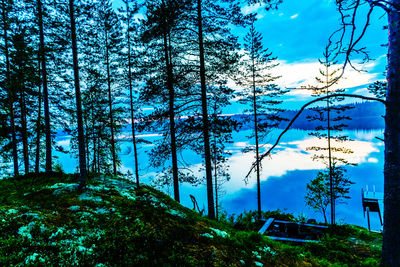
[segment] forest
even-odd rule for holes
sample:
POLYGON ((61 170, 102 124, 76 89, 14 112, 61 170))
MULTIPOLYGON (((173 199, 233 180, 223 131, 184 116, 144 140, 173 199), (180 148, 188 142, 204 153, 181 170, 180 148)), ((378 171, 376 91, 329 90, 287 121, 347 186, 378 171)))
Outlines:
POLYGON ((265 45, 265 36, 259 23, 260 13, 278 12, 285 0, 149 0, 0 0, 0 219, 4 218, 0 226, 0 265, 28 264, 83 265, 200 265, 225 266, 229 265, 326 266, 334 264, 399 266, 400 262, 400 230, 397 226, 400 216, 399 142, 400 90, 400 46, 400 0, 337 0, 332 2, 339 18, 320 55, 318 69, 313 84, 287 87, 280 85, 279 55, 265 45), (329 233, 317 242, 302 246, 274 241, 256 233, 268 217, 305 224, 305 220, 281 211, 268 211, 262 201, 265 161, 279 155, 284 137, 292 129, 307 130, 307 136, 319 141, 307 145, 304 153, 320 165, 310 181, 303 183, 305 205, 323 215, 324 221, 316 224, 327 228, 329 233), (383 233, 368 232, 360 226, 341 225, 336 217, 336 207, 350 199, 350 189, 354 182, 346 169, 358 164, 349 155, 359 153, 347 142, 354 142, 351 129, 385 129, 376 139, 382 143, 384 188, 383 233), (363 41, 370 27, 376 22, 371 19, 377 10, 387 19, 388 40, 378 40, 388 49, 385 80, 377 79, 366 86, 367 95, 340 86, 348 72, 365 72, 358 66, 374 61, 363 41), (222 203, 226 185, 234 175, 231 158, 239 133, 247 133, 239 154, 251 159, 251 164, 240 166, 247 174, 242 176, 243 186, 251 181, 256 191, 251 197, 257 209, 235 216, 227 213, 222 203), (187 197, 184 184, 205 187, 203 208, 192 194, 193 210, 181 206, 183 196, 187 197), (311 97, 299 105, 291 106, 290 100, 300 90, 311 97), (69 158, 75 172, 68 174, 60 157, 69 158), (77 239, 74 230, 87 232, 85 238, 77 239), (243 107, 240 112, 229 113, 236 105, 243 107), (80 240, 74 248, 67 240, 80 240), (61 136, 68 140, 68 145, 61 145, 61 136), (195 169, 190 158, 196 158, 198 165, 195 169), (99 227, 88 231, 88 223, 99 227), (193 241, 201 245, 191 248, 193 241), (97 215, 90 219, 89 212, 97 215))

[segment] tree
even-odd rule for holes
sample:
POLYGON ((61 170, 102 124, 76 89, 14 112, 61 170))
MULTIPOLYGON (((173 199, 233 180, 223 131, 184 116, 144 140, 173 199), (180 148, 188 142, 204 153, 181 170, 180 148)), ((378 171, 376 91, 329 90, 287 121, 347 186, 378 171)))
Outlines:
POLYGON ((208 215, 210 219, 215 219, 215 211, 213 191, 212 164, 210 145, 210 132, 207 94, 207 86, 212 86, 220 83, 217 81, 225 79, 236 69, 233 67, 238 61, 238 56, 237 52, 239 48, 237 37, 232 35, 230 25, 242 26, 247 24, 249 17, 244 17, 238 4, 230 1, 222 1, 198 0, 193 3, 190 15, 188 17, 190 23, 186 26, 191 32, 196 33, 196 40, 192 40, 195 46, 192 50, 196 56, 195 64, 198 66, 194 70, 198 75, 200 86, 201 100, 202 133, 204 148, 204 158, 205 162, 208 210, 208 215))
POLYGON ((245 148, 246 152, 255 151, 255 158, 258 163, 255 170, 257 181, 257 196, 258 218, 261 219, 261 197, 260 174, 261 165, 259 161, 259 153, 260 147, 259 142, 265 138, 273 127, 277 127, 281 121, 286 120, 278 115, 282 110, 277 107, 282 101, 278 100, 279 97, 288 91, 280 88, 272 82, 278 77, 274 77, 270 74, 270 70, 278 65, 274 62, 276 59, 268 50, 264 48, 262 43, 263 39, 261 34, 255 30, 253 22, 248 32, 244 39, 245 54, 242 63, 244 69, 239 82, 244 87, 244 91, 240 94, 241 98, 240 102, 246 104, 250 104, 253 108, 243 111, 252 113, 253 117, 253 135, 249 138, 254 138, 255 146, 245 148))
POLYGON ((133 61, 132 45, 133 45, 132 39, 133 31, 137 30, 134 20, 133 16, 137 13, 138 7, 135 1, 129 0, 123 0, 125 5, 125 9, 121 9, 119 13, 122 13, 123 19, 125 23, 125 38, 127 50, 126 56, 128 60, 128 71, 127 75, 129 91, 130 114, 132 134, 132 140, 134 152, 135 172, 136 180, 136 184, 139 188, 139 171, 138 158, 137 145, 135 125, 134 102, 133 97, 134 94, 133 89, 133 61))
MULTIPOLYGON (((322 151, 327 151, 327 155, 323 154, 313 154, 313 160, 322 160, 324 164, 327 164, 330 171, 329 174, 330 178, 331 212, 331 224, 335 224, 335 202, 333 199, 335 193, 334 190, 333 171, 332 162, 339 162, 343 164, 350 165, 348 161, 338 156, 338 153, 347 154, 354 152, 343 146, 336 146, 332 145, 332 141, 336 141, 338 143, 348 140, 348 136, 337 134, 337 133, 342 131, 347 126, 344 121, 352 119, 344 114, 346 111, 352 108, 351 106, 334 104, 344 100, 343 96, 334 98, 326 98, 326 106, 318 106, 311 109, 316 115, 309 116, 306 118, 310 121, 317 121, 321 123, 316 127, 314 132, 308 134, 327 141, 327 146, 317 146, 307 147, 307 150, 319 153, 322 151)), ((331 87, 337 83, 337 76, 340 68, 332 70, 332 66, 336 63, 330 59, 334 56, 327 45, 323 54, 323 60, 319 60, 322 67, 320 70, 321 77, 316 77, 317 82, 322 85, 318 87, 311 87, 314 96, 319 96, 324 95, 328 96, 335 93, 340 93, 344 92, 344 89, 337 88, 337 89, 331 87)))
MULTIPOLYGON (((159 123, 164 134, 170 141, 164 139, 160 145, 152 151, 152 164, 155 166, 161 166, 169 156, 171 157, 172 169, 171 167, 174 192, 174 199, 179 202, 180 201, 179 186, 179 175, 177 151, 178 149, 176 127, 176 103, 177 93, 182 87, 179 83, 177 72, 177 64, 180 51, 176 46, 176 41, 182 34, 182 28, 184 24, 182 16, 187 4, 184 0, 178 1, 163 0, 161 1, 147 1, 146 4, 147 11, 141 35, 141 40, 146 48, 146 53, 144 58, 145 68, 142 69, 146 75, 146 85, 141 92, 141 101, 156 103, 160 105, 155 110, 148 118, 149 126, 155 122, 159 123), (164 128, 168 120, 167 128, 164 128)), ((168 168, 165 173, 171 173, 168 168)))
POLYGON ((307 184, 306 193, 305 199, 306 205, 317 211, 320 211, 324 217, 325 223, 327 223, 326 210, 331 201, 343 203, 345 199, 351 198, 348 196, 351 184, 355 184, 345 176, 346 169, 342 166, 339 166, 334 162, 329 169, 329 167, 323 171, 319 171, 316 177, 307 184), (333 185, 333 189, 334 195, 331 195, 331 184, 333 185))
POLYGON ((387 87, 387 82, 380 81, 376 81, 368 86, 368 91, 374 95, 378 98, 385 99, 386 95, 387 87))
POLYGON ((16 96, 19 109, 19 114, 20 130, 22 145, 22 151, 25 175, 30 172, 30 151, 29 147, 30 131, 28 125, 30 121, 30 115, 33 111, 35 109, 31 103, 32 99, 38 94, 35 90, 37 87, 37 73, 34 62, 34 50, 28 45, 29 41, 27 35, 27 28, 21 23, 16 23, 20 26, 16 29, 15 29, 11 36, 11 42, 13 49, 10 54, 10 88, 16 96))
POLYGON ((230 100, 234 97, 233 90, 226 86, 222 85, 209 88, 211 96, 209 100, 210 109, 211 113, 210 120, 211 153, 214 183, 215 202, 216 220, 219 220, 219 215, 221 208, 219 201, 224 193, 223 186, 231 177, 229 170, 228 157, 232 154, 226 148, 226 144, 233 143, 232 138, 232 131, 238 131, 239 127, 239 123, 231 118, 222 115, 222 108, 230 104, 230 100))
POLYGON ((71 33, 71 37, 73 60, 74 83, 75 89, 76 111, 77 122, 78 126, 78 138, 79 158, 80 180, 80 189, 85 189, 86 185, 86 178, 87 174, 86 165, 86 159, 85 146, 84 131, 81 95, 80 87, 79 74, 78 53, 76 31, 75 15, 74 10, 74 0, 69 0, 69 10, 71 33))
POLYGON ((116 152, 117 148, 116 146, 115 135, 120 127, 118 119, 116 118, 118 110, 116 103, 117 96, 114 92, 117 84, 120 78, 119 72, 121 57, 120 51, 122 50, 122 30, 119 18, 116 13, 112 8, 110 1, 103 1, 99 3, 97 8, 98 14, 97 22, 99 29, 97 38, 99 38, 103 44, 104 50, 104 64, 106 68, 106 72, 105 75, 107 84, 109 120, 109 126, 111 133, 111 150, 113 170, 113 174, 117 175, 117 162, 118 160, 116 152))
MULTIPOLYGON (((376 8, 380 8, 387 14, 389 34, 388 35, 388 50, 387 81, 386 101, 376 98, 365 97, 358 95, 341 94, 342 96, 353 97, 378 101, 386 105, 385 126, 385 139, 384 192, 384 226, 381 265, 396 266, 400 261, 400 229, 398 225, 400 218, 400 180, 398 174, 400 171, 400 126, 398 122, 400 118, 400 38, 397 37, 400 33, 400 0, 379 1, 365 0, 353 0, 349 1, 341 0, 337 0, 336 4, 342 17, 341 22, 341 28, 334 33, 339 37, 337 43, 337 51, 341 52, 344 56, 342 72, 343 74, 347 66, 351 65, 351 56, 355 54, 365 54, 365 47, 357 48, 371 23, 371 15, 376 8), (367 6, 367 12, 357 12, 361 6, 367 6), (364 24, 360 26, 356 24, 360 23, 360 16, 363 16, 364 24)), ((276 146, 282 136, 292 124, 289 123, 288 127, 282 132, 274 146, 260 157, 260 160, 270 153, 276 146)), ((296 119, 301 112, 300 112, 292 119, 292 123, 296 119)), ((304 108, 315 101, 312 101, 303 106, 304 108)), ((268 0, 262 0, 262 2, 271 2, 268 0)), ((326 99, 322 97, 318 100, 326 99)))
MULTIPOLYGON (((47 65, 45 44, 44 37, 43 9, 42 4, 42 0, 37 0, 38 23, 39 27, 40 45, 39 51, 41 66, 41 78, 43 89, 43 102, 44 106, 45 126, 46 150, 46 161, 45 168, 46 172, 52 172, 52 145, 51 134, 50 117, 49 98, 48 93, 47 70, 47 65)), ((40 140, 36 141, 40 143, 40 140)), ((39 139, 39 135, 37 138, 39 139)), ((38 166, 38 164, 35 165, 38 166)))
POLYGON ((3 53, 5 58, 5 62, 6 68, 4 78, 3 87, 7 94, 6 100, 7 106, 10 122, 10 134, 11 138, 10 142, 12 151, 13 162, 14 176, 19 175, 18 161, 17 138, 15 122, 15 95, 12 91, 10 87, 10 59, 9 42, 10 44, 9 35, 10 25, 13 19, 12 14, 13 1, 9 0, 2 0, 1 5, 1 22, 3 42, 3 53))

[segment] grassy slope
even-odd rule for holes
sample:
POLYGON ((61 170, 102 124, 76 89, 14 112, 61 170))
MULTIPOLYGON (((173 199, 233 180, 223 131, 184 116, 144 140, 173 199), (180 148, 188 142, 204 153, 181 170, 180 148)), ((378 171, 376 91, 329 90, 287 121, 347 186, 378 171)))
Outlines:
POLYGON ((164 194, 152 188, 145 186, 138 190, 134 189, 134 184, 120 178, 101 177, 90 179, 87 193, 79 194, 74 187, 77 177, 63 174, 28 176, 0 180, 0 266, 11 265, 77 265, 130 265, 147 266, 151 265, 194 266, 255 266, 264 264, 268 266, 328 266, 333 265, 376 266, 380 255, 381 235, 369 232, 362 228, 351 226, 342 226, 332 230, 321 243, 299 246, 275 242, 255 232, 246 230, 245 217, 238 224, 245 230, 237 230, 231 223, 211 221, 180 205, 164 194))

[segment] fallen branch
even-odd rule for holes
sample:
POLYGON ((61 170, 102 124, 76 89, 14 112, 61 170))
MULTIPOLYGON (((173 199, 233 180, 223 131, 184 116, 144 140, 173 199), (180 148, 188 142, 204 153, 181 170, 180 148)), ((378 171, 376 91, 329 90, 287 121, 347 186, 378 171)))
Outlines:
POLYGON ((382 103, 382 104, 386 105, 386 101, 378 98, 364 96, 351 94, 331 94, 333 95, 323 96, 325 97, 320 97, 309 102, 302 106, 302 107, 298 112, 293 118, 282 133, 279 135, 276 141, 272 147, 265 153, 264 153, 259 157, 258 161, 256 161, 252 164, 251 168, 246 176, 247 179, 251 173, 256 166, 260 162, 271 153, 271 152, 279 143, 282 136, 288 131, 295 121, 307 107, 317 102, 336 97, 347 97, 356 98, 373 101, 377 101, 382 103))

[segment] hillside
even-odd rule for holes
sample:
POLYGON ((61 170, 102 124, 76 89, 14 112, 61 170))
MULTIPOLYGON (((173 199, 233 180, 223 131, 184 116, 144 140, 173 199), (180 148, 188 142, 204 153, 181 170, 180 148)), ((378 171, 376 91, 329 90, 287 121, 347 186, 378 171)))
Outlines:
POLYGON ((24 176, 0 180, 0 266, 47 265, 130 266, 312 266, 348 265, 367 266, 377 266, 380 255, 381 234, 371 233, 362 228, 353 226, 340 226, 330 229, 328 234, 318 243, 309 243, 303 246, 276 242, 251 230, 257 230, 253 212, 219 222, 211 221, 182 206, 166 195, 146 185, 136 190, 133 183, 122 178, 99 176, 90 178, 87 191, 82 193, 77 191, 76 176, 59 173, 50 175, 24 176))

